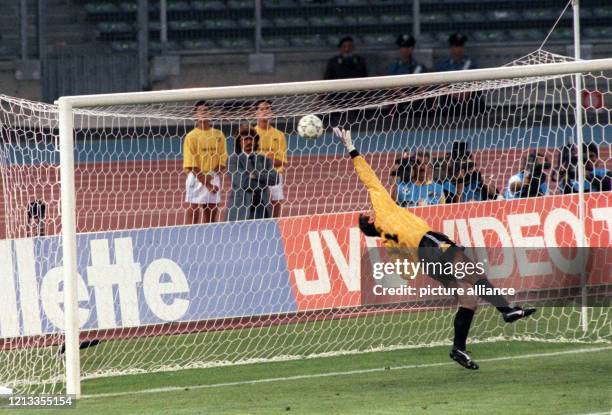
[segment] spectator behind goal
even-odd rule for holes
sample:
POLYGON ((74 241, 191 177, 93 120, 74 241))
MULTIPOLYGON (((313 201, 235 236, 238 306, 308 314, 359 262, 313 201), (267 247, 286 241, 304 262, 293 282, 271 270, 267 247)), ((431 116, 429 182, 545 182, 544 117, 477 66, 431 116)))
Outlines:
POLYGON ((492 176, 485 176, 477 169, 471 153, 468 149, 466 141, 454 141, 451 152, 447 154, 441 164, 439 174, 437 180, 442 184, 444 189, 447 194, 447 203, 453 203, 491 200, 498 199, 500 196, 495 184, 495 178, 492 176))
POLYGON ((272 218, 272 204, 270 200, 270 186, 278 185, 278 175, 273 166, 273 161, 262 154, 258 153, 260 139, 255 129, 248 124, 240 125, 239 133, 235 136, 235 152, 229 157, 228 170, 231 180, 231 192, 228 200, 227 221, 231 221, 272 218))
POLYGON ((504 196, 507 199, 512 199, 543 196, 548 195, 549 191, 547 180, 548 176, 546 172, 550 170, 551 164, 545 154, 537 151, 530 151, 527 155, 523 157, 520 171, 512 176, 509 180, 504 196))
POLYGON ((346 36, 339 41, 338 45, 340 53, 334 56, 328 61, 324 77, 325 80, 368 77, 365 59, 361 56, 353 53, 354 47, 354 42, 352 37, 346 36))
POLYGON ((432 171, 430 162, 431 158, 430 153, 423 150, 418 150, 415 154, 411 154, 406 151, 402 154, 402 157, 396 160, 397 168, 391 172, 391 176, 396 178, 392 188, 391 194, 400 206, 419 206, 443 204, 446 199, 446 195, 441 184, 435 183, 432 179, 432 171))
MULTIPOLYGON (((612 173, 606 167, 604 161, 599 158, 599 149, 596 143, 592 142, 588 144, 583 144, 584 179, 584 192, 591 192, 608 191, 612 190, 612 173)), ((559 191, 563 194, 576 193, 580 191, 580 183, 578 179, 578 147, 574 144, 568 144, 562 148, 558 164, 559 184, 559 191)))
POLYGON ((220 173, 225 169, 227 162, 227 149, 226 138, 222 131, 212 128, 210 120, 210 108, 206 101, 198 101, 194 106, 193 112, 196 119, 195 127, 185 137, 183 145, 183 170, 187 174, 186 183, 186 195, 185 200, 189 205, 187 209, 185 221, 188 224, 218 222, 221 184, 220 173))
POLYGON ((413 53, 416 42, 415 38, 412 35, 404 34, 397 37, 396 44, 399 48, 399 58, 396 59, 388 66, 386 74, 389 75, 395 75, 416 74, 428 71, 425 66, 421 64, 413 58, 413 53))

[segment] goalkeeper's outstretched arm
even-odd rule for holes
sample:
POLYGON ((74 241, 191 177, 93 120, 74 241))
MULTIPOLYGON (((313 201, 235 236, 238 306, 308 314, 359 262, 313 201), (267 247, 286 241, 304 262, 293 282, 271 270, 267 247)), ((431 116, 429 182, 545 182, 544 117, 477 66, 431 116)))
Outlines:
POLYGON ((342 141, 349 152, 353 163, 360 179, 368 189, 373 205, 377 200, 379 201, 395 205, 395 202, 377 177, 376 174, 365 160, 359 153, 353 145, 350 131, 344 130, 337 127, 333 129, 335 135, 342 141))

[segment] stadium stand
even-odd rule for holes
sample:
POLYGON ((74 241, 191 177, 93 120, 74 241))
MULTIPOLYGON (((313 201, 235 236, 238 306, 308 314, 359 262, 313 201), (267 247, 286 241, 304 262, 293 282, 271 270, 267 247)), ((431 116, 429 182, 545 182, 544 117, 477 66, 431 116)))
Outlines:
MULTIPOLYGON (((339 0, 331 1, 268 0, 263 2, 263 47, 272 50, 280 50, 292 47, 315 48, 333 48, 338 37, 347 33, 356 34, 356 41, 367 47, 388 47, 387 38, 382 34, 406 32, 410 30, 412 22, 412 10, 409 1, 392 1, 339 0)), ((542 40, 558 12, 558 2, 547 0, 536 2, 522 0, 503 3, 486 0, 462 0, 426 1, 421 4, 421 28, 423 35, 419 43, 430 47, 444 42, 450 31, 462 30, 478 43, 515 42, 537 42, 542 40)), ((193 1, 168 1, 169 40, 180 42, 185 49, 204 48, 234 49, 251 46, 253 20, 251 3, 247 1, 193 0, 193 1)), ((87 20, 97 25, 99 39, 121 45, 121 49, 135 48, 136 30, 136 2, 107 0, 86 3, 87 20)), ((604 0, 587 0, 582 2, 584 35, 586 39, 610 39, 608 23, 612 13, 612 5, 604 0)), ((562 17, 559 30, 552 37, 552 41, 564 41, 571 38, 571 12, 562 17)), ((149 17, 152 23, 160 19, 156 3, 152 1, 149 17)), ((159 27, 151 26, 152 40, 159 39, 159 27)))
MULTIPOLYGON (((412 31, 412 1, 384 0, 375 2, 364 0, 264 0, 262 14, 262 49, 269 51, 288 51, 300 48, 313 50, 334 49, 340 36, 351 34, 360 48, 375 49, 388 49, 392 35, 412 31)), ((471 40, 471 45, 489 45, 501 42, 519 44, 540 44, 559 13, 559 3, 555 0, 500 2, 489 0, 421 0, 421 35, 418 40, 419 47, 438 47, 445 44, 449 33, 459 31, 466 33, 471 40)), ((253 47, 254 12, 251 0, 168 0, 167 12, 169 49, 177 52, 247 50, 253 47)), ((108 51, 132 51, 137 49, 137 0, 88 0, 84 2, 69 0, 49 0, 47 7, 49 11, 47 22, 50 47, 93 44, 108 51)), ((602 43, 612 39, 609 21, 612 16, 612 3, 606 0, 583 0, 580 5, 584 41, 602 43)), ((0 0, 3 14, 0 18, 0 56, 17 57, 20 51, 19 32, 19 4, 13 1, 0 0)), ((160 43, 159 2, 149 1, 150 50, 153 55, 162 51, 160 43)), ((563 18, 550 40, 554 42, 566 42, 572 38, 570 11, 563 18)), ((37 43, 35 12, 29 21, 30 45, 33 54, 37 43)))

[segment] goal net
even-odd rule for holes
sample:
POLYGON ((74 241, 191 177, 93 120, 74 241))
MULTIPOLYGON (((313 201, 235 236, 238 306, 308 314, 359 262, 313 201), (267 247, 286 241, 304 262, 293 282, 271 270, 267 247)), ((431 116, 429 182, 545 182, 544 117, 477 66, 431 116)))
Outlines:
MULTIPOLYGON (((343 147, 334 138, 330 127, 350 128, 356 146, 397 201, 467 248, 497 247, 502 260, 489 253, 491 278, 494 285, 516 288, 516 301, 563 300, 540 308, 535 318, 507 326, 493 307, 483 307, 476 316, 470 341, 490 341, 520 338, 551 341, 611 342, 612 316, 608 308, 589 303, 584 315, 583 298, 608 298, 610 252, 612 226, 610 77, 603 72, 568 74, 362 90, 340 91, 231 97, 231 87, 208 99, 201 113, 177 91, 176 102, 108 105, 73 109, 81 379, 415 347, 450 344, 455 304, 447 298, 391 297, 378 301, 367 300, 362 284, 367 255, 377 243, 362 236, 357 227, 357 213, 370 210, 368 195, 343 147), (219 196, 219 223, 192 224, 205 218, 204 210, 195 216, 185 198, 198 184, 187 185, 185 166, 228 166, 218 174, 200 176, 219 196), (556 249, 582 247, 582 227, 591 260, 587 271, 560 275, 556 249), (239 159, 234 146, 242 125, 259 123, 260 157, 239 159), (326 128, 322 137, 311 141, 297 135, 297 121, 306 114, 318 114, 326 128), (185 138, 203 118, 198 128, 219 130, 188 142, 185 138), (270 187, 280 184, 285 200, 272 202, 270 187), (575 84, 579 77, 582 85, 578 106, 575 84), (195 153, 196 161, 185 162, 186 151, 195 153), (261 185, 264 169, 273 178, 261 185), (517 253, 513 248, 531 248, 532 252, 517 253), (271 217, 277 202, 281 217, 271 217), (585 193, 578 193, 583 174, 585 193), (220 155, 226 146, 229 163, 220 155), (248 187, 254 179, 261 188, 248 187), (577 113, 584 124, 577 128, 577 113)), ((0 226, 0 345, 0 384, 21 392, 64 391, 64 311, 60 206, 58 107, 0 96, 2 219, 0 226)), ((572 59, 539 50, 507 66, 568 62, 572 59)), ((437 283, 423 277, 419 287, 437 283)))

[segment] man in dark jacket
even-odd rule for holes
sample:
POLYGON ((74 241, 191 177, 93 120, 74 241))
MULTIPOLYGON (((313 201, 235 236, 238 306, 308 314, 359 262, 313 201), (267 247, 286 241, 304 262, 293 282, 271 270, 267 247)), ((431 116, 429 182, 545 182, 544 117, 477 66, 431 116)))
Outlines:
POLYGON ((324 76, 324 79, 341 79, 367 77, 367 73, 366 64, 364 58, 359 55, 353 54, 354 45, 353 38, 348 35, 340 40, 338 46, 341 53, 329 59, 324 76))
POLYGON ((231 221, 272 218, 272 204, 270 200, 270 194, 269 187, 278 184, 278 175, 273 166, 273 161, 262 154, 258 153, 259 136, 254 128, 248 125, 242 125, 235 141, 235 153, 228 158, 228 170, 231 180, 231 190, 228 202, 227 215, 227 221, 231 221))

